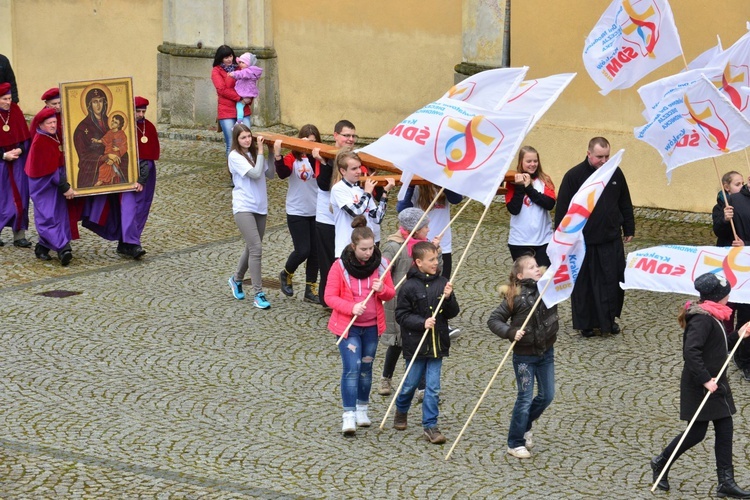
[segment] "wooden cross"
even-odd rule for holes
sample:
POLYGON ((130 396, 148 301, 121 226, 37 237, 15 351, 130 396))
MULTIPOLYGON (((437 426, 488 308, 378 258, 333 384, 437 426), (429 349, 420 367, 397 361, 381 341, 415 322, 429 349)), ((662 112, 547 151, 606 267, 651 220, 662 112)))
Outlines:
MULTIPOLYGON (((330 159, 334 159, 339 151, 336 146, 314 142, 302 139, 269 132, 258 132, 257 135, 263 137, 269 148, 273 148, 273 143, 277 140, 281 140, 282 147, 306 154, 311 154, 313 149, 320 148, 320 154, 323 158, 330 159)), ((401 185, 400 176, 403 172, 391 163, 366 153, 358 152, 360 158, 363 165, 375 171, 383 171, 398 175, 396 182, 397 185, 401 185)), ((368 176, 380 185, 384 185, 387 178, 392 178, 395 176, 381 175, 368 176)), ((410 183, 416 185, 425 184, 429 184, 430 182, 415 175, 410 183)), ((508 172, 505 177, 504 183, 513 183, 515 179, 515 172, 508 172)), ((504 194, 508 191, 504 187, 500 187, 497 192, 498 195, 504 194)))

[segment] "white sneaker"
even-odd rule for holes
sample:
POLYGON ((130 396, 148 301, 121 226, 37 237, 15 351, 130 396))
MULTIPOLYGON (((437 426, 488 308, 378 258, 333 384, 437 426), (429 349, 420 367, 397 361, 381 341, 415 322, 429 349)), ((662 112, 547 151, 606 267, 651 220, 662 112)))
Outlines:
POLYGON ((364 406, 357 405, 355 415, 356 426, 361 427, 367 427, 371 426, 371 422, 367 415, 368 407, 364 406))
POLYGON ((524 434, 525 444, 526 449, 530 449, 534 446, 533 441, 533 435, 532 431, 529 431, 524 434))
POLYGON ((349 436, 354 435, 356 431, 356 426, 355 411, 348 411, 343 413, 342 417, 343 419, 342 431, 344 435, 349 436))
POLYGON ((506 452, 510 455, 520 459, 526 459, 531 457, 531 454, 524 445, 516 448, 508 448, 506 452))

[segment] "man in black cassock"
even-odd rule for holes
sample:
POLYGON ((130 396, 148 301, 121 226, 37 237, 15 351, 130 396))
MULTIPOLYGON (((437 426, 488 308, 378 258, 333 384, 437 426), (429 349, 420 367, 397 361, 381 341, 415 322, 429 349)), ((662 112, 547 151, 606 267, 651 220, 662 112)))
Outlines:
MULTIPOLYGON (((615 321, 621 314, 625 293, 618 284, 624 281, 625 259, 623 242, 630 242, 635 235, 635 224, 633 208, 627 183, 622 171, 618 166, 603 191, 583 230, 586 252, 571 297, 573 328, 581 331, 584 337, 594 337, 594 329, 598 329, 603 333, 618 334, 621 328, 615 321)), ((555 227, 559 226, 569 207, 572 198, 591 174, 609 160, 610 144, 604 137, 595 137, 589 141, 586 159, 569 170, 565 175, 560 186, 555 217, 555 227)))

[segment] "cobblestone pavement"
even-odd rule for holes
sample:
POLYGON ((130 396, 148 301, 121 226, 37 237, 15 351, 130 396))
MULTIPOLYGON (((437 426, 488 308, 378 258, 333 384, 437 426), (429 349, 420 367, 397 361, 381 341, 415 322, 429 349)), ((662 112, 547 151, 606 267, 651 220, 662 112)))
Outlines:
MULTIPOLYGON (((509 345, 486 330, 486 319, 497 303, 496 287, 508 276, 507 211, 494 205, 454 283, 463 310, 455 322, 464 332, 444 364, 440 427, 450 441, 441 447, 422 440, 419 406, 413 407, 406 432, 377 428, 390 400, 373 393, 370 412, 375 425, 349 439, 340 435, 339 356, 326 326, 327 315, 320 307, 302 302, 299 272, 295 298, 284 298, 274 280, 291 248, 284 215, 285 180, 270 182, 271 205, 263 257, 263 275, 272 308, 264 312, 232 297, 226 283, 243 247, 231 214, 231 195, 220 142, 165 140, 152 215, 143 238, 148 254, 139 263, 117 256, 115 246, 82 229, 70 267, 36 260, 29 249, 0 247, 0 405, 0 498, 466 498, 650 498, 650 458, 685 425, 678 422, 681 333, 674 318, 683 296, 628 291, 620 335, 585 339, 571 329, 569 303, 561 305, 561 330, 557 346, 557 395, 534 429, 533 459, 520 461, 505 454, 508 421, 515 394, 512 366, 505 366, 449 462, 443 459, 509 345)), ((715 491, 712 432, 708 440, 678 462, 670 476, 673 498, 707 497, 715 491)), ((663 243, 711 244, 712 238, 706 222, 667 222, 644 213, 638 219, 638 236, 627 250, 663 243)), ((748 405, 750 386, 732 365, 730 375, 737 403, 734 454, 739 484, 750 487, 748 405)), ((466 209, 454 230, 454 267, 479 217, 481 206, 466 209)), ((392 208, 383 235, 395 228, 392 208)), ((384 350, 376 358, 375 371, 379 376, 384 350)))

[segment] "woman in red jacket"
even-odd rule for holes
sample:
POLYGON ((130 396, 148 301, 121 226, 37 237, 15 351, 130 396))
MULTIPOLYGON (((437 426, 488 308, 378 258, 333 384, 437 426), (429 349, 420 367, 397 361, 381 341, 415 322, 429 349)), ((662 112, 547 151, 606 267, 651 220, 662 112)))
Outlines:
MULTIPOLYGON (((237 114, 236 103, 242 99, 234 89, 236 80, 228 75, 229 73, 238 69, 233 49, 226 45, 222 45, 216 50, 211 77, 212 82, 216 89, 218 98, 217 119, 225 139, 227 157, 230 151, 231 143, 232 129, 237 122, 237 114)), ((243 123, 250 127, 251 108, 245 104, 243 123)))
POLYGON ((395 289, 389 272, 383 275, 387 266, 387 261, 381 257, 380 251, 375 245, 373 232, 367 225, 366 217, 359 215, 350 223, 354 229, 351 236, 351 244, 346 246, 341 255, 331 267, 325 291, 325 301, 333 310, 328 325, 329 330, 337 336, 342 336, 354 316, 354 323, 339 345, 343 368, 341 380, 341 391, 344 411, 342 432, 347 436, 354 435, 357 427, 367 427, 371 425, 367 414, 372 378, 372 366, 380 335, 386 330, 385 312, 382 302, 390 300, 395 296, 395 289), (371 290, 375 292, 373 297, 364 302, 371 290))

